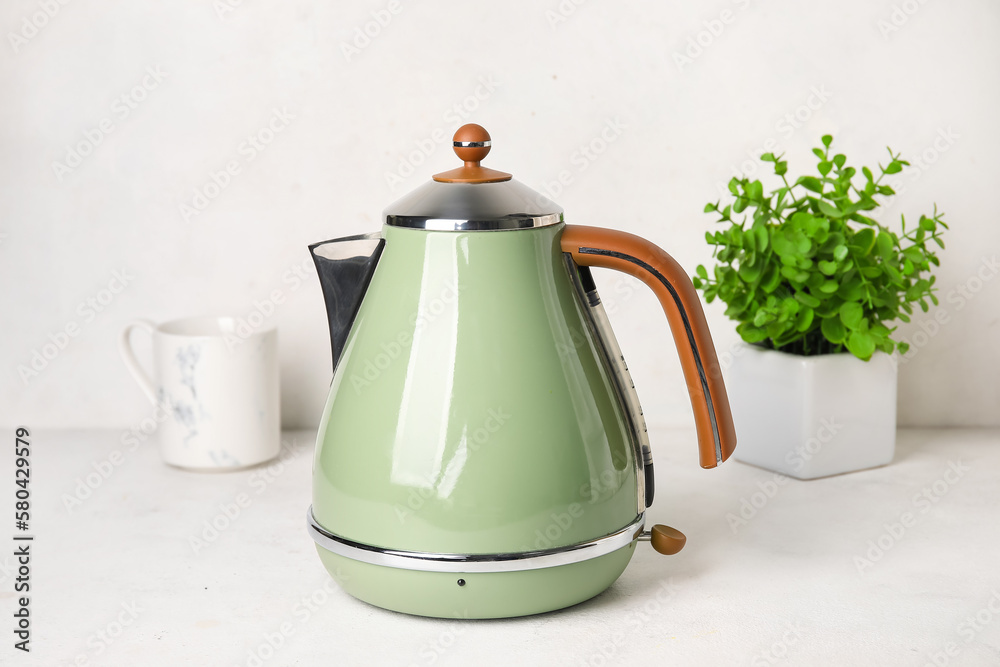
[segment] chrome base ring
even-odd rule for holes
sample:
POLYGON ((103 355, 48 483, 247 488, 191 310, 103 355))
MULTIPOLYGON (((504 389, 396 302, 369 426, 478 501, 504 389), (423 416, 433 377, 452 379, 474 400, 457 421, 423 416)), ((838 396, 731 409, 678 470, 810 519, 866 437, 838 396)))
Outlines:
POLYGON ((644 525, 644 515, 640 515, 624 528, 599 538, 575 544, 551 549, 521 552, 486 554, 461 554, 420 552, 389 549, 356 542, 330 532, 322 527, 316 520, 310 505, 307 515, 308 532, 317 545, 335 554, 369 564, 405 569, 435 572, 472 573, 505 572, 540 569, 576 563, 606 555, 631 544, 640 538, 644 525))

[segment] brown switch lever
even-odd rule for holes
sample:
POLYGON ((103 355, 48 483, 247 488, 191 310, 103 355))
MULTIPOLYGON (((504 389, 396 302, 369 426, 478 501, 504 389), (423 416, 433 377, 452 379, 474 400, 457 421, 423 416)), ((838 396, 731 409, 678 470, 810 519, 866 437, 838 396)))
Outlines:
POLYGON ((639 539, 644 541, 649 540, 653 548, 658 552, 665 555, 673 555, 682 550, 686 543, 686 536, 678 530, 668 526, 660 524, 655 524, 650 531, 645 531, 640 535, 639 539))

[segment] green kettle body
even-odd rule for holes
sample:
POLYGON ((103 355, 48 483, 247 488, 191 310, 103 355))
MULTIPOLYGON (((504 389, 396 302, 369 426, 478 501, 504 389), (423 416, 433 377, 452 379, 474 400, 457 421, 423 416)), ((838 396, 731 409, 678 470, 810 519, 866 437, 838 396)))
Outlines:
POLYGON ((466 210, 446 216, 388 214, 381 233, 322 243, 312 247, 330 313, 335 371, 317 436, 309 526, 324 565, 347 593, 380 607, 427 616, 469 618, 507 617, 548 611, 584 601, 609 587, 625 569, 643 532, 644 512, 651 495, 651 467, 641 415, 619 350, 609 332, 588 274, 566 250, 561 210, 532 192, 534 212, 520 201, 514 216, 482 215, 481 192, 490 205, 513 206, 511 192, 524 200, 531 190, 510 182, 429 184, 402 206, 448 206, 427 201, 452 195, 466 210))

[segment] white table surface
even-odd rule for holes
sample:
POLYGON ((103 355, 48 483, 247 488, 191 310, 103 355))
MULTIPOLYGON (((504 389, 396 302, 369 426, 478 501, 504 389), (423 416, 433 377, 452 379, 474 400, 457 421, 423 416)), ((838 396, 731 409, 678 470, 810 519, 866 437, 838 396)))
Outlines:
MULTIPOLYGON (((606 593, 573 608, 539 616, 496 621, 434 620, 383 611, 353 599, 334 586, 320 563, 303 522, 310 499, 311 432, 286 433, 292 455, 282 467, 221 474, 186 473, 161 464, 153 447, 145 445, 128 454, 80 506, 68 511, 65 497, 115 449, 122 449, 120 431, 34 431, 33 435, 33 652, 28 656, 12 648, 12 547, 0 551, 0 614, 4 620, 0 664, 7 665, 432 665, 575 665, 636 664, 675 665, 928 665, 1000 665, 1000 432, 978 430, 900 431, 895 462, 887 467, 810 482, 791 481, 771 488, 774 497, 755 496, 775 475, 734 461, 708 472, 697 467, 692 431, 651 429, 658 476, 657 499, 646 521, 667 523, 688 534, 688 546, 678 555, 664 558, 643 543, 622 577, 606 593), (188 540, 242 493, 249 502, 230 526, 196 554, 188 540), (763 505, 745 525, 732 526, 726 514, 738 515, 743 499, 763 505), (890 549, 860 572, 858 561, 879 538, 890 549), (887 530, 907 511, 914 517, 896 539, 887 530), (951 465, 968 467, 959 477, 951 465)), ((12 451, 0 460, 3 478, 0 515, 13 519, 12 451)), ((12 524, 0 536, 10 546, 12 524)))

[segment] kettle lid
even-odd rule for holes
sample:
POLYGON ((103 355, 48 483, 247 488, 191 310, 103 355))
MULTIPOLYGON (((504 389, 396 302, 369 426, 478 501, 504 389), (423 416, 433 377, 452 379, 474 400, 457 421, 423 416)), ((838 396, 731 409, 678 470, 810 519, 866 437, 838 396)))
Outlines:
POLYGON ((491 150, 491 137, 485 129, 476 124, 467 124, 458 129, 453 138, 453 148, 457 156, 464 161, 464 166, 434 175, 433 179, 390 205, 382 214, 386 225, 440 231, 491 231, 532 228, 556 224, 563 222, 563 209, 543 195, 513 179, 511 174, 483 167, 479 164, 491 150))

